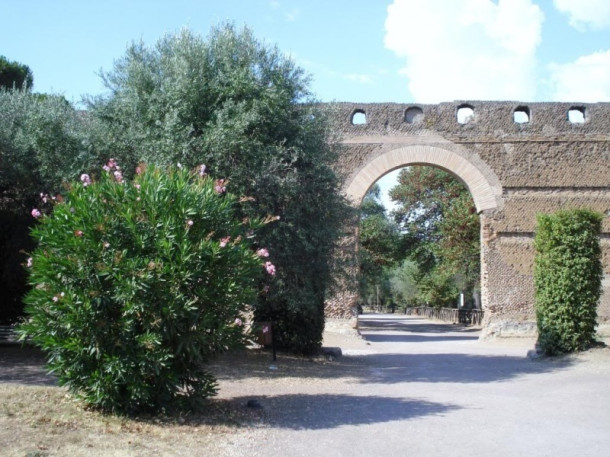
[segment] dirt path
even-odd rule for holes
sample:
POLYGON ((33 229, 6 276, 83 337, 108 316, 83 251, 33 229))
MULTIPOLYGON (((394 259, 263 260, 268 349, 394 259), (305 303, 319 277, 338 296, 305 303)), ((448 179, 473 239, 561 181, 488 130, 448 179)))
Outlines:
MULTIPOLYGON (((219 398, 213 401, 217 412, 214 421, 223 423, 209 427, 204 419, 188 417, 173 424, 120 424, 106 433, 95 426, 81 427, 80 436, 65 429, 59 439, 74 445, 51 444, 55 429, 48 433, 49 441, 39 440, 47 455, 186 456, 422 456, 605 456, 610 446, 610 395, 610 349, 596 349, 580 355, 554 359, 531 360, 525 356, 534 341, 480 343, 476 331, 463 327, 440 324, 401 315, 363 315, 360 322, 363 339, 333 321, 328 324, 324 345, 342 348, 343 357, 304 359, 280 355, 274 363, 269 353, 257 352, 226 357, 212 366, 220 382, 219 398)), ((13 380, 21 379, 25 387, 52 384, 53 380, 44 375, 34 353, 30 363, 8 367, 9 360, 0 347, 0 388, 12 369, 13 380)), ((40 418, 60 413, 39 413, 33 408, 31 422, 41 430, 40 418)), ((0 444, 11 436, 0 432, 0 444)))
POLYGON ((610 448, 610 396, 606 394, 610 383, 610 349, 596 349, 580 355, 558 359, 530 360, 526 355, 534 341, 521 341, 481 343, 475 330, 398 315, 363 315, 360 322, 364 340, 343 339, 343 359, 336 364, 297 376, 279 362, 276 369, 244 380, 224 379, 222 395, 257 399, 264 409, 260 427, 250 431, 246 437, 234 435, 231 448, 235 455, 267 456, 272 455, 309 456, 512 456, 604 456, 610 448))

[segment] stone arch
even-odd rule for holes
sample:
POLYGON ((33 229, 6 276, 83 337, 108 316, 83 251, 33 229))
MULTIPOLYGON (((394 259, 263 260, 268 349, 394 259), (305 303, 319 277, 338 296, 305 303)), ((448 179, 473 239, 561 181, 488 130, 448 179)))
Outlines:
POLYGON ((378 156, 367 163, 351 177, 345 188, 345 194, 352 203, 359 205, 368 190, 380 177, 396 169, 411 165, 427 165, 436 166, 453 174, 466 185, 472 196, 478 212, 497 209, 503 207, 502 187, 498 178, 492 170, 480 159, 465 157, 461 154, 438 146, 420 145, 415 145, 397 148, 378 156))

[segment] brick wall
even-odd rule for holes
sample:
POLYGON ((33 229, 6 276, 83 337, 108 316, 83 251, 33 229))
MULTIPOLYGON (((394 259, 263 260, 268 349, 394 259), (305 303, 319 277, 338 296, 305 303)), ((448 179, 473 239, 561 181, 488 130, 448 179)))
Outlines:
MULTIPOLYGON (((453 173, 469 186, 482 220, 482 301, 486 313, 484 334, 504 336, 531 335, 535 330, 533 300, 533 241, 536 224, 536 214, 570 208, 590 208, 605 214, 601 239, 605 272, 604 291, 598 311, 601 331, 610 334, 610 324, 610 104, 533 103, 511 102, 455 102, 436 105, 380 104, 358 104, 342 103, 327 106, 333 111, 337 131, 342 135, 343 150, 337 169, 345 178, 344 190, 356 207, 370 186, 385 173, 405 165, 427 164, 441 167, 453 173), (457 111, 466 105, 474 112, 469 122, 459 123, 457 111), (352 121, 355 113, 366 116, 366 124, 354 125, 352 121), (575 123, 568 113, 582 116, 575 123)), ((348 316, 357 296, 352 282, 330 299, 327 309, 329 316, 348 316)), ((349 242, 344 249, 356 249, 349 242)))

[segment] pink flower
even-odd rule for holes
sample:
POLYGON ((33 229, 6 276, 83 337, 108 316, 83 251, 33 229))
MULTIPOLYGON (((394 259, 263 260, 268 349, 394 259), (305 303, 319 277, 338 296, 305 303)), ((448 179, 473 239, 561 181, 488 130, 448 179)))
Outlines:
POLYGON ((26 266, 29 268, 31 268, 33 265, 33 261, 32 257, 29 257, 27 260, 26 266))
POLYGON ((121 172, 117 169, 113 174, 115 178, 118 183, 122 183, 123 181, 123 177, 121 172))
POLYGON ((139 166, 137 166, 135 170, 135 172, 138 176, 139 175, 142 173, 142 168, 139 166))
POLYGON ((108 172, 110 171, 110 167, 107 165, 105 165, 102 167, 104 171, 108 172))
POLYGON ((41 217, 42 213, 37 209, 35 208, 31 211, 31 215, 35 218, 37 218, 41 217))
POLYGON ((256 254, 260 257, 269 257, 269 253, 267 249, 263 248, 256 250, 256 254))
POLYGON ((87 186, 91 184, 91 180, 89 175, 87 174, 82 174, 80 177, 80 179, 84 186, 87 186))
POLYGON ((189 219, 188 221, 187 219, 187 224, 190 228, 193 224, 193 221, 189 219))
POLYGON ((236 318, 234 322, 234 323, 236 326, 240 326, 240 328, 243 324, 242 320, 240 318, 236 318))
POLYGON ((274 276, 276 272, 276 268, 275 267, 271 262, 267 261, 268 262, 265 262, 264 266, 268 274, 274 276))
POLYGON ((206 175, 206 166, 202 164, 198 167, 199 169, 198 175, 202 177, 206 175))
POLYGON ((141 186, 141 185, 136 183, 135 185, 134 183, 134 187, 138 190, 140 190, 141 186))
POLYGON ((217 179, 215 182, 215 191, 220 194, 224 193, 226 190, 226 186, 224 185, 225 181, 224 179, 217 179))
POLYGON ((54 296, 52 299, 53 302, 56 302, 60 299, 56 296, 54 296))
POLYGON ((48 202, 48 198, 49 198, 48 194, 40 193, 40 197, 42 201, 42 202, 46 204, 48 202))
POLYGON ((107 164, 107 165, 110 169, 117 168, 118 168, 117 165, 116 159, 112 158, 110 158, 107 164))
POLYGON ((262 327, 262 331, 264 334, 269 333, 270 329, 270 326, 269 325, 265 325, 262 327))
POLYGON ((83 231, 79 230, 75 230, 74 233, 75 236, 78 237, 82 237, 83 235, 83 231))
POLYGON ((229 236, 222 238, 220 242, 220 247, 225 247, 230 240, 232 238, 229 236))

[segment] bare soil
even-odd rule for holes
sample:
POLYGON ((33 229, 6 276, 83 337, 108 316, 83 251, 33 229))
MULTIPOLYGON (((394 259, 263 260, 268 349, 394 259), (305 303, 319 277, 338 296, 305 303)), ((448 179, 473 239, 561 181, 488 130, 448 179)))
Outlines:
MULTIPOLYGON (((343 376, 348 372, 350 363, 347 359, 322 356, 304 358, 280 353, 274 362, 270 350, 251 349, 225 355, 210 365, 210 370, 218 377, 220 388, 219 395, 209 400, 204 412, 181 415, 133 418, 105 415, 88 409, 70 396, 65 388, 58 386, 56 378, 45 370, 43 353, 35 348, 12 345, 0 346, 0 456, 22 457, 63 456, 75 457, 96 455, 111 456, 183 456, 242 455, 231 449, 231 437, 238 434, 241 440, 248 441, 248 434, 266 426, 265 409, 256 407, 258 401, 265 398, 264 392, 278 392, 278 384, 284 389, 298 389, 300 385, 308 385, 343 376), (256 383, 256 393, 247 386, 256 383), (255 407, 246 406, 253 399, 255 407)), ((330 324, 331 329, 326 335, 325 345, 349 347, 363 347, 367 344, 350 327, 330 324)))

